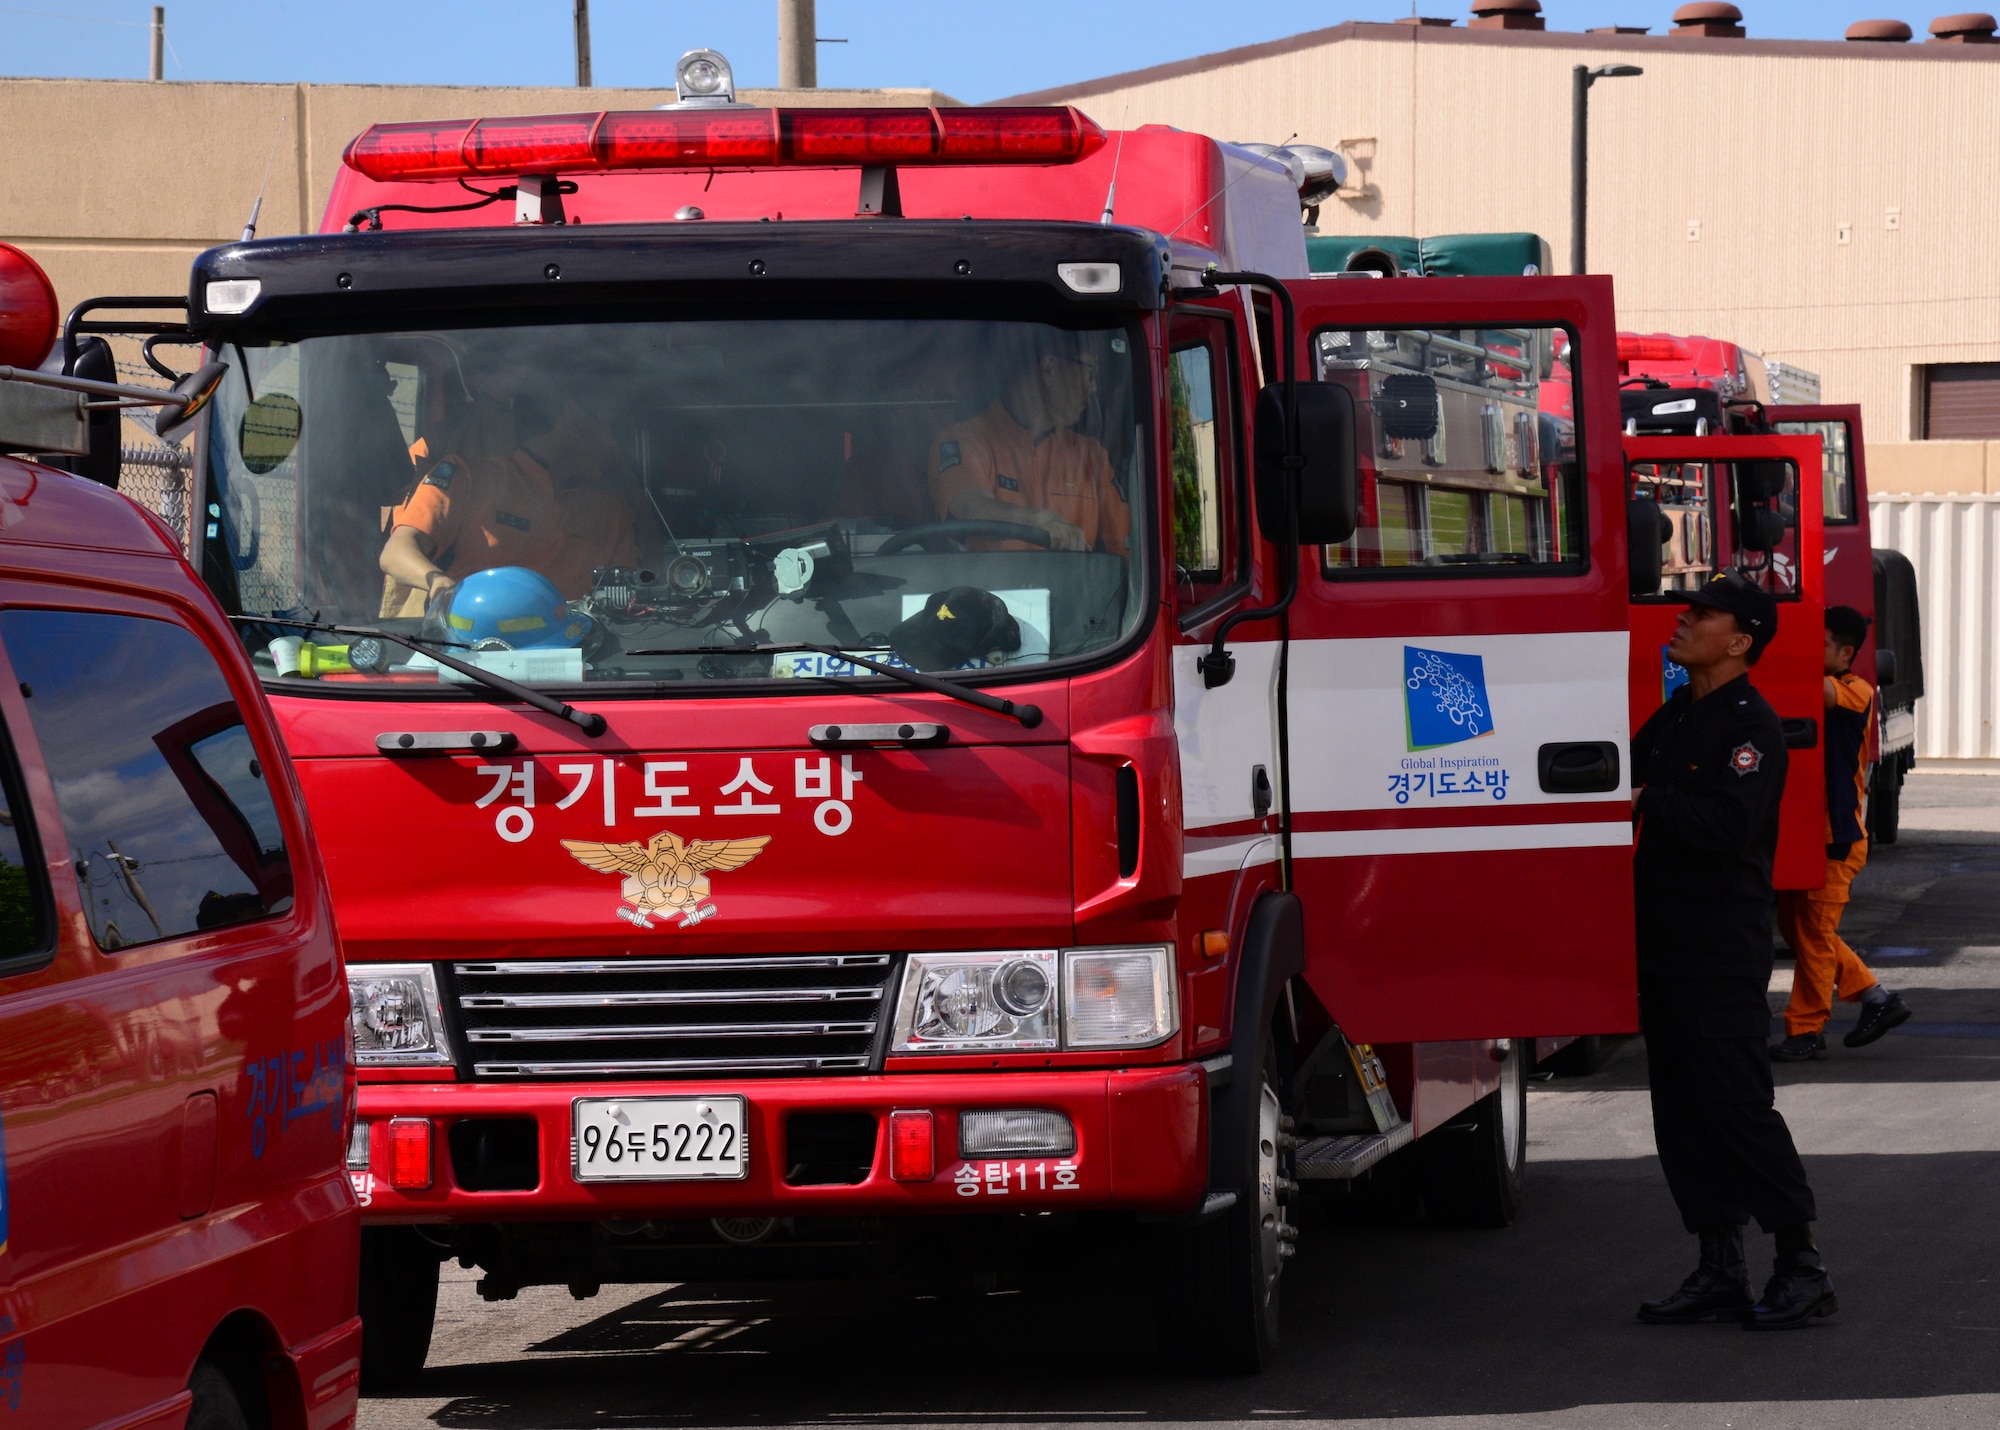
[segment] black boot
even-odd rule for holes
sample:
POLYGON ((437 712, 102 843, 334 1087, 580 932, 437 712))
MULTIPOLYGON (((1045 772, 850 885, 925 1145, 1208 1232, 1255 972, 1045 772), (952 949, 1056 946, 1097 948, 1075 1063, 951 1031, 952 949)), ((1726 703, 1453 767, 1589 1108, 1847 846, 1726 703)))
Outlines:
POLYGON ((1642 1303, 1637 1316, 1644 1322, 1658 1324, 1678 1324, 1739 1317, 1749 1308, 1752 1298, 1744 1256, 1741 1227, 1732 1225, 1700 1231, 1700 1263, 1671 1297, 1642 1303))
POLYGON ((1748 1330, 1772 1330, 1797 1328, 1834 1315, 1838 1308, 1833 1285, 1815 1244, 1809 1222, 1776 1231, 1776 1256, 1773 1274, 1760 1301, 1751 1308, 1743 1323, 1748 1330))

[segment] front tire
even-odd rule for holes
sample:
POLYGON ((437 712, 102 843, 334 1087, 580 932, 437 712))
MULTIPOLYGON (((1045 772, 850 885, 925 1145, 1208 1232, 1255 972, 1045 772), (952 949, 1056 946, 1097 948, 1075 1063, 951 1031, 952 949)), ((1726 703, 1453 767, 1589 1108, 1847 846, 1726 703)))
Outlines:
POLYGON ((230 1381, 216 1366, 205 1360, 196 1365, 188 1386, 193 1398, 185 1430, 250 1430, 250 1422, 230 1381))
POLYGON ((1431 1219, 1446 1225, 1500 1227, 1512 1224, 1521 1208, 1526 1156, 1526 1085, 1523 1040, 1508 1041, 1501 1066, 1500 1087, 1462 1114, 1426 1135, 1418 1144, 1425 1208, 1431 1219))
POLYGON ((431 1343, 442 1266, 436 1249, 411 1227, 363 1228, 360 1264, 359 1309, 363 1324, 362 1384, 368 1391, 392 1391, 410 1387, 421 1375, 431 1343))
POLYGON ((1161 1239, 1158 1260, 1163 1279, 1157 1299, 1162 1349, 1170 1363, 1222 1374, 1259 1374, 1275 1360, 1280 1334, 1280 1285, 1284 1266, 1296 1246, 1297 1231, 1291 1220, 1293 1155, 1283 1097, 1289 1083, 1280 1064, 1276 1039, 1268 1029, 1260 1044, 1260 1081, 1255 1108, 1241 1141, 1236 1204, 1194 1227, 1170 1229, 1161 1239))

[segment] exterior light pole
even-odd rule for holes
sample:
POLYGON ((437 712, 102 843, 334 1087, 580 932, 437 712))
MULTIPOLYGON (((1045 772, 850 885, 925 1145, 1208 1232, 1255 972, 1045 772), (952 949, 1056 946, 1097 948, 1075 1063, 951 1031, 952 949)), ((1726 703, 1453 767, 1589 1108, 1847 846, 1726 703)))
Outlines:
POLYGON ((1586 273, 1588 120, 1588 95, 1590 87, 1599 79, 1636 76, 1644 72, 1639 66, 1615 64, 1592 68, 1581 65, 1573 66, 1572 99, 1573 103, 1571 181, 1571 270, 1574 275, 1586 273))

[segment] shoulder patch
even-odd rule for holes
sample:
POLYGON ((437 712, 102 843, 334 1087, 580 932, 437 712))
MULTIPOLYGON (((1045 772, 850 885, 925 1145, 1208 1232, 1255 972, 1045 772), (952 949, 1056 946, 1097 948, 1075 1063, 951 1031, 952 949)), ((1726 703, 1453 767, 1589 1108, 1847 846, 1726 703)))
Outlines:
POLYGON ((1014 478, 1003 473, 996 473, 996 482, 999 488, 1006 491, 1019 492, 1021 488, 1020 483, 1014 478))
POLYGON ((457 469, 454 463, 447 459, 438 463, 422 479, 422 484, 429 485, 448 492, 454 478, 457 474, 457 469))
POLYGON ((938 469, 941 473, 961 464, 962 458, 959 443, 955 441, 946 441, 941 443, 939 448, 938 469))
POLYGON ((1746 741, 1730 752, 1730 766, 1740 778, 1756 772, 1761 766, 1763 755, 1754 742, 1746 741))

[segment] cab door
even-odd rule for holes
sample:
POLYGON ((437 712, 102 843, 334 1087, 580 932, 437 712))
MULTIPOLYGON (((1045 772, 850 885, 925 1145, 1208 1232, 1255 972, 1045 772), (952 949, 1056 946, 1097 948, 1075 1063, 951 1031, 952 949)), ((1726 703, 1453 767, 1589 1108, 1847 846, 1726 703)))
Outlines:
POLYGON ((1719 572, 1737 568, 1758 581, 1779 601, 1779 628, 1750 677, 1784 722, 1789 763, 1773 882, 1780 889, 1816 889, 1824 883, 1826 804, 1822 774, 1823 648, 1826 566, 1823 560, 1821 445, 1817 436, 1731 436, 1627 438, 1625 444, 1633 496, 1652 496, 1666 513, 1672 534, 1666 546, 1661 591, 1632 598, 1631 715, 1635 729, 1686 679, 1686 672, 1666 658, 1666 648, 1687 592, 1719 572), (1776 512, 1780 524, 1777 544, 1766 553, 1744 541, 1746 511, 1761 504, 1776 512), (1772 499, 1757 497, 1759 479, 1777 491, 1772 499))
MULTIPOLYGON (((1764 415, 1778 434, 1817 437, 1821 443, 1824 540, 1825 604, 1851 606, 1873 621, 1880 617, 1876 609, 1873 553, 1860 405, 1817 405, 1767 406, 1764 415)), ((1877 676, 1876 635, 1872 624, 1853 667, 1874 685, 1877 676)), ((1870 759, 1874 758, 1879 726, 1872 729, 1870 759)))
POLYGON ((1612 290, 1607 278, 1450 280, 1308 280, 1290 285, 1298 307, 1302 377, 1347 386, 1355 397, 1362 521, 1346 544, 1302 550, 1301 587, 1290 616, 1286 690, 1292 874, 1305 908, 1308 982, 1352 1041, 1393 1043, 1628 1030, 1635 1022, 1627 677, 1627 586, 1612 290))

